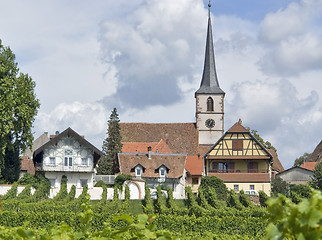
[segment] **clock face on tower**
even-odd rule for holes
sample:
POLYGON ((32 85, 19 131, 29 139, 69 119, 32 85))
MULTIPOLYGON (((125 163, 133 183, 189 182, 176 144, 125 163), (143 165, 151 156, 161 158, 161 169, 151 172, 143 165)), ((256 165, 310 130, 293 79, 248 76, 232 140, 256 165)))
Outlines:
POLYGON ((206 127, 211 128, 213 128, 215 125, 215 121, 212 119, 207 119, 205 122, 206 127))

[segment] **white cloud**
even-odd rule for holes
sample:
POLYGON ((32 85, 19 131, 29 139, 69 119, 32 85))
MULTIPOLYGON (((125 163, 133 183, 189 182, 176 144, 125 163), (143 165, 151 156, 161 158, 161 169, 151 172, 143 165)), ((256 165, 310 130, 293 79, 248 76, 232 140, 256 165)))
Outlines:
POLYGON ((100 147, 103 141, 104 135, 106 131, 107 127, 108 112, 106 110, 104 106, 98 103, 88 103, 74 102, 70 104, 61 103, 49 113, 40 112, 37 117, 35 123, 35 131, 39 133, 47 131, 54 134, 57 130, 61 132, 69 127, 70 127, 81 135, 85 135, 86 139, 96 139, 92 143, 100 147))
POLYGON ((291 3, 286 9, 280 10, 277 12, 268 14, 262 22, 259 38, 267 48, 267 52, 259 62, 262 70, 266 73, 272 75, 279 75, 288 76, 299 75, 307 71, 318 70, 322 70, 321 60, 322 62, 322 28, 319 20, 322 13, 322 1, 310 0, 304 0, 299 3, 291 3))

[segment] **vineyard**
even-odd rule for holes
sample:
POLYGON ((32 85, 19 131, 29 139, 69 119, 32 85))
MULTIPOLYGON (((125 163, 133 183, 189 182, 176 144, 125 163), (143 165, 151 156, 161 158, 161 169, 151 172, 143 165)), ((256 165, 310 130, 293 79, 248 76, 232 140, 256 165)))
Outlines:
MULTIPOLYGON (((89 201, 86 186, 79 198, 75 198, 75 188, 67 191, 66 183, 62 182, 61 190, 54 199, 48 199, 48 185, 44 184, 39 185, 35 193, 31 194, 31 185, 27 186, 23 192, 17 195, 17 183, 2 197, 0 217, 0 239, 202 239, 263 239, 268 234, 275 236, 287 234, 283 227, 291 232, 292 226, 283 222, 289 214, 304 219, 310 219, 305 226, 305 231, 316 234, 304 239, 318 239, 322 236, 319 229, 322 219, 322 197, 320 192, 314 193, 311 199, 307 199, 296 205, 282 195, 276 199, 271 199, 267 202, 269 206, 268 208, 253 205, 243 192, 237 195, 234 191, 228 192, 227 196, 222 196, 211 189, 205 191, 200 187, 198 196, 193 195, 190 188, 186 188, 187 200, 175 200, 172 195, 172 191, 168 189, 168 198, 162 197, 161 187, 157 188, 157 199, 151 199, 149 189, 145 188, 146 194, 144 200, 129 200, 129 190, 125 185, 125 200, 120 200, 116 190, 112 201, 106 200, 107 187, 103 186, 102 200, 96 201, 89 201), (269 223, 273 216, 275 216, 274 222, 269 223), (285 216, 279 220, 278 216, 285 216), (268 233, 265 231, 268 226, 268 233)), ((303 224, 298 226, 293 222, 294 228, 299 230, 303 224)))

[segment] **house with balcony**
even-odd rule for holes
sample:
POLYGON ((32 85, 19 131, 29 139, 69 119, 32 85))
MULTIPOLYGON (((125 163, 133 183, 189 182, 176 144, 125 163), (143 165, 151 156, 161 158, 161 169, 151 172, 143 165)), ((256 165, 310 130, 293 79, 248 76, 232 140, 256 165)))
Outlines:
POLYGON ((229 189, 234 189, 237 193, 241 190, 250 190, 263 191, 268 194, 270 193, 271 185, 272 170, 273 158, 269 151, 248 131, 243 127, 240 121, 236 123, 226 132, 204 156, 204 171, 206 176, 215 176, 221 178, 229 189))
POLYGON ((73 184, 78 188, 82 188, 86 184, 89 188, 93 188, 94 168, 102 154, 103 153, 90 143, 83 137, 70 128, 69 128, 59 134, 57 131, 56 135, 51 135, 50 140, 34 151, 33 156, 33 160, 37 171, 42 171, 50 181, 52 188, 60 188, 61 178, 66 175, 68 181, 67 184, 68 190, 73 184))

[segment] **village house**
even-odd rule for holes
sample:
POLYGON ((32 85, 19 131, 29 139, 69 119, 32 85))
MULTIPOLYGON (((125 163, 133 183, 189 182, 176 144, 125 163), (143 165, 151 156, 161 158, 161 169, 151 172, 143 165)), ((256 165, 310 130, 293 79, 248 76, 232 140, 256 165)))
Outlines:
POLYGON ((73 130, 71 128, 67 128, 66 130, 59 134, 51 136, 49 141, 41 146, 33 152, 33 160, 35 164, 36 170, 44 172, 46 178, 48 178, 51 184, 52 188, 60 188, 61 180, 63 176, 67 176, 67 186, 69 190, 72 185, 74 185, 78 188, 82 188, 84 185, 88 185, 89 188, 93 188, 93 182, 94 168, 102 154, 98 149, 73 130))
POLYGON ((231 127, 217 142, 206 154, 204 160, 204 167, 205 175, 210 176, 215 176, 221 178, 229 189, 234 189, 235 191, 246 190, 264 191, 266 194, 270 194, 271 186, 273 157, 265 147, 247 130, 242 125, 241 120, 231 127))

